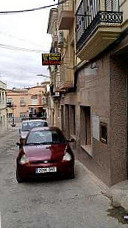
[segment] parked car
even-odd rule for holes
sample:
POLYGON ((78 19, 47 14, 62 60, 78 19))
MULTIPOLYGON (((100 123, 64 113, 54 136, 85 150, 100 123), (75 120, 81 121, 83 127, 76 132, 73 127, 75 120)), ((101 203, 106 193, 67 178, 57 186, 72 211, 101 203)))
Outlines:
POLYGON ((32 128, 37 127, 47 127, 48 125, 47 121, 46 120, 38 119, 25 119, 27 120, 23 120, 21 125, 21 129, 19 129, 20 138, 25 139, 28 133, 32 128))
POLYGON ((40 177, 41 178, 51 176, 49 177, 57 176, 62 177, 73 178, 74 176, 74 157, 73 153, 69 144, 71 142, 73 142, 73 140, 67 140, 60 129, 55 127, 42 127, 38 128, 34 128, 29 132, 27 137, 24 142, 24 144, 18 143, 19 147, 19 153, 16 161, 17 165, 16 170, 16 178, 18 182, 22 182, 29 178, 36 178, 40 177))

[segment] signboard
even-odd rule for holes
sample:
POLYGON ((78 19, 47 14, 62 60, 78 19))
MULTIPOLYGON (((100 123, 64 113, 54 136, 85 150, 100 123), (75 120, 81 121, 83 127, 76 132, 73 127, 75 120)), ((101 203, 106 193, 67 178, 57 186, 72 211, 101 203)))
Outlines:
POLYGON ((59 53, 46 53, 44 54, 43 52, 42 57, 42 65, 60 65, 61 63, 61 54, 59 53))

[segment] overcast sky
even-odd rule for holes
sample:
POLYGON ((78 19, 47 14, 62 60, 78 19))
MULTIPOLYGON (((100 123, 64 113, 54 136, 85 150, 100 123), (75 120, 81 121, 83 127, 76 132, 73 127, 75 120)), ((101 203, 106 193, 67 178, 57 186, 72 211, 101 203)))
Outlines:
MULTIPOLYGON (((39 82, 46 81, 46 78, 42 77, 37 77, 36 74, 41 74, 48 75, 49 73, 47 67, 42 66, 41 59, 41 53, 49 52, 51 43, 51 36, 47 33, 47 29, 49 13, 50 8, 46 8, 48 9, 43 9, 39 11, 15 14, 8 14, 0 15, 0 80, 6 83, 8 88, 16 87, 21 88, 28 86, 32 86, 39 82), (17 47, 22 48, 33 50, 40 50, 40 53, 23 51, 17 49, 17 47), (9 46, 16 47, 16 49, 11 50, 9 46), (2 45, 7 46, 4 49, 2 45)), ((0 2, 0 11, 17 10, 21 10, 35 8, 48 5, 54 4, 58 2, 57 0, 53 1, 54 0, 4 0, 0 2)))

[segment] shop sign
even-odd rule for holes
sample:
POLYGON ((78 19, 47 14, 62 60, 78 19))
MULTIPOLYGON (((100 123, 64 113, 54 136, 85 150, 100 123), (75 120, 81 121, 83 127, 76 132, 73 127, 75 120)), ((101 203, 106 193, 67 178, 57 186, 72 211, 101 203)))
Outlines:
POLYGON ((60 65, 61 63, 61 54, 59 53, 43 53, 42 56, 42 65, 60 65))

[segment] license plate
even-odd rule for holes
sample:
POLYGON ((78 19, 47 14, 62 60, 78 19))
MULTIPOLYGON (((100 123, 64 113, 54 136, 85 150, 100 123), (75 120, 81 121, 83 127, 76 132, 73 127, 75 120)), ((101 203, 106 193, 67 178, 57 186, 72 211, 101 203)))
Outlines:
POLYGON ((35 172, 38 174, 43 173, 52 173, 57 172, 57 167, 49 167, 45 168, 36 168, 35 172))

